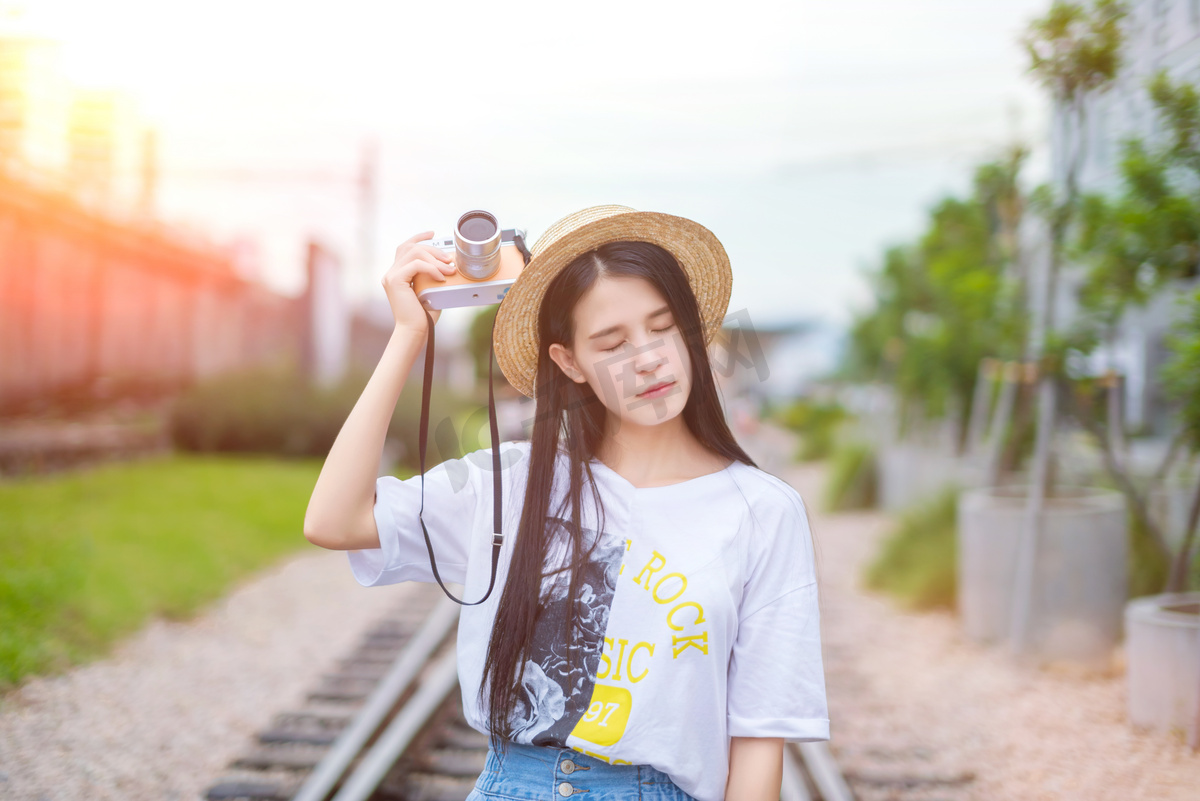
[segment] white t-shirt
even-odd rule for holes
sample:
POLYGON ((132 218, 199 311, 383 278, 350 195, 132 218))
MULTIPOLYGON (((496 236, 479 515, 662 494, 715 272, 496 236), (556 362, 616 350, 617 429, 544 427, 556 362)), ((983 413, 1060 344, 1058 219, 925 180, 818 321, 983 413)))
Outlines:
MULTIPOLYGON (((578 668, 567 674, 562 635, 568 575, 543 580, 543 609, 523 681, 526 697, 511 719, 514 741, 571 748, 614 763, 650 764, 699 801, 720 801, 725 794, 730 736, 779 737, 797 741, 829 740, 812 539, 801 496, 776 476, 736 461, 724 470, 672 485, 639 489, 595 458, 590 463, 603 504, 604 526, 581 585, 586 616, 571 645, 578 668)), ((463 600, 480 599, 489 581, 493 519, 492 456, 489 447, 427 470, 423 514, 443 581, 464 584, 463 600)), ((458 668, 465 718, 475 729, 487 734, 486 711, 477 702, 489 638, 519 523, 529 465, 529 442, 501 443, 504 540, 495 588, 485 604, 462 608, 457 637, 458 668)), ((363 586, 434 580, 419 520, 421 477, 377 479, 374 512, 382 547, 348 553, 354 576, 363 586)), ((551 497, 550 514, 556 517, 568 482, 566 454, 559 452, 551 497)), ((585 536, 595 538, 598 519, 584 473, 581 519, 585 536)), ((560 558, 566 548, 551 553, 548 563, 560 558)))

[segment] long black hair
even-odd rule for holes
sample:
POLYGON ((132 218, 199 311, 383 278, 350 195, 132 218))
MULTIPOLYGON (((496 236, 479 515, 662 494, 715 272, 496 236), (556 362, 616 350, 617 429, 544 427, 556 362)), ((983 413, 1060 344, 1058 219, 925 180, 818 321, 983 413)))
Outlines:
POLYGON ((681 414, 688 429, 709 450, 724 457, 757 466, 736 441, 725 420, 714 379, 697 302, 686 275, 673 255, 661 246, 643 242, 613 242, 575 258, 550 282, 540 306, 538 320, 539 347, 536 380, 536 407, 524 504, 511 561, 487 650, 480 700, 487 712, 493 747, 499 751, 511 730, 510 718, 521 699, 523 676, 541 609, 542 578, 565 569, 570 569, 569 604, 571 611, 564 621, 563 642, 570 643, 579 625, 579 596, 582 569, 599 540, 585 544, 581 527, 580 506, 585 472, 601 519, 603 510, 589 464, 604 436, 607 409, 588 384, 571 381, 548 355, 551 343, 574 347, 574 307, 601 277, 635 277, 645 279, 662 294, 683 336, 692 367, 691 393, 681 414), (569 487, 562 504, 570 507, 570 518, 560 527, 547 526, 556 459, 564 449, 569 466, 569 487), (564 529, 568 535, 566 567, 546 573, 546 560, 553 536, 564 529))

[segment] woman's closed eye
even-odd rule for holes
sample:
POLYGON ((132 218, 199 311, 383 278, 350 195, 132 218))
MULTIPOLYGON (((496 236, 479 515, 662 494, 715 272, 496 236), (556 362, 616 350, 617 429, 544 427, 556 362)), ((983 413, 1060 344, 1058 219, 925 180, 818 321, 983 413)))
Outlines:
MULTIPOLYGON (((620 348, 625 343, 622 341, 611 347, 602 349, 603 352, 613 352, 620 348)), ((673 323, 661 329, 653 329, 651 333, 664 333, 675 327, 673 323)))

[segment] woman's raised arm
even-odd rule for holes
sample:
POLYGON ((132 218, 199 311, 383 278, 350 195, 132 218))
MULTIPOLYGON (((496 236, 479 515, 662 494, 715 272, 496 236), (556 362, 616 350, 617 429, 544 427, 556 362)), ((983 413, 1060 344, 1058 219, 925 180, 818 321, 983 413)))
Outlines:
MULTIPOLYGON (((396 325, 378 365, 335 439, 317 480, 306 511, 303 530, 309 542, 329 549, 350 550, 380 547, 379 539, 373 514, 375 483, 387 430, 406 380, 425 343, 428 325, 426 311, 410 285, 418 272, 430 273, 442 280, 455 269, 451 255, 431 246, 418 243, 431 237, 433 232, 427 231, 410 238, 397 249, 395 261, 381 281, 394 314, 396 325)), ((435 323, 441 312, 432 310, 428 315, 435 323)))

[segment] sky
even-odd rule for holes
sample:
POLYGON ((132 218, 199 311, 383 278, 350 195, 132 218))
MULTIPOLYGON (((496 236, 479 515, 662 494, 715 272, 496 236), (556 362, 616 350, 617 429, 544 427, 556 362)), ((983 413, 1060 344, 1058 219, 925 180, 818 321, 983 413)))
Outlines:
MULTIPOLYGON (((216 0, 194 5, 148 0, 40 0, 22 5, 28 27, 62 42, 63 64, 75 84, 123 90, 157 136, 161 165, 159 213, 170 222, 205 232, 217 242, 256 242, 262 280, 283 293, 301 291, 306 242, 314 236, 343 257, 351 296, 383 300, 381 280, 397 244, 423 229, 446 234, 461 212, 482 207, 535 238, 555 220, 584 206, 611 202, 689 217, 709 227, 729 250, 735 275, 730 310, 745 310, 760 325, 812 318, 840 327, 871 300, 864 272, 878 263, 884 247, 916 236, 930 206, 945 194, 967 192, 973 167, 1017 138, 1034 148, 1030 180, 1045 172, 1046 100, 1027 76, 1017 36, 1048 0, 837 0, 682 2, 612 0, 601 5, 519 1, 282 3, 265 0, 216 0), (363 251, 363 218, 354 181, 367 143, 377 148, 381 184, 370 249, 363 251)), ((452 309, 442 321, 464 324, 467 314, 452 309)))

